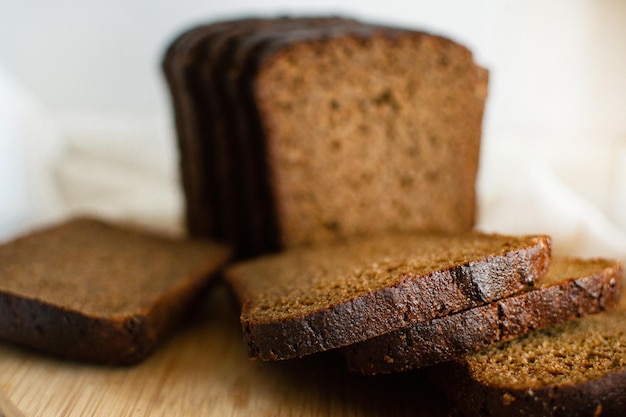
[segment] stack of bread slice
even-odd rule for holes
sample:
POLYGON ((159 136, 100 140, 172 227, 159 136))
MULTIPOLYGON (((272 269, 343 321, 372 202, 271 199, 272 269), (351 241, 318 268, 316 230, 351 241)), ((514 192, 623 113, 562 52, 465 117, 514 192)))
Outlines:
MULTIPOLYGON (((506 371, 491 371, 477 359, 494 348, 507 354, 520 339, 544 344, 541 331, 569 333, 588 324, 555 326, 616 307, 622 287, 621 265, 616 260, 551 258, 549 237, 489 235, 473 231, 475 212, 475 183, 488 72, 475 63, 469 51, 451 40, 417 31, 371 25, 349 19, 331 18, 242 19, 196 27, 182 34, 171 44, 163 63, 172 94, 180 144, 188 227, 192 234, 225 240, 235 248, 237 258, 243 261, 227 269, 226 277, 241 304, 243 334, 251 357, 266 360, 288 359, 340 348, 351 370, 367 374, 391 373, 443 364, 450 369, 440 379, 459 372, 474 383, 481 372, 506 375, 506 371)), ((510 400, 524 390, 522 383, 506 397, 504 410, 526 410, 525 401, 510 400)), ((469 413, 491 412, 491 393, 469 406, 469 413)), ((477 390, 486 394, 498 391, 486 377, 477 390)), ((551 406, 557 411, 561 401, 552 381, 551 406)), ((614 316, 602 313, 592 320, 612 321, 614 316)), ((582 379, 606 378, 601 371, 582 379)), ((457 394, 466 392, 446 382, 457 394)), ((619 326, 600 326, 609 331, 619 326)))
MULTIPOLYGON (((250 357, 266 360, 284 360, 336 349, 345 355, 349 369, 366 374, 391 373, 427 367, 459 403, 461 414, 559 415, 573 396, 592 407, 596 416, 622 403, 609 394, 596 401, 588 387, 611 387, 624 371, 622 358, 597 369, 590 357, 622 355, 615 332, 621 332, 620 315, 604 313, 618 305, 622 286, 621 264, 615 260, 552 258, 549 236, 506 236, 473 231, 476 208, 475 184, 480 150, 481 125, 487 91, 487 71, 476 64, 469 50, 449 39, 417 31, 368 24, 336 17, 243 19, 198 26, 180 35, 169 48, 162 62, 172 95, 180 146, 189 233, 225 241, 234 247, 238 262, 224 273, 242 307, 241 322, 250 357), (536 379, 520 371, 536 372, 520 352, 530 349, 545 360, 530 361, 545 369, 556 366, 556 350, 566 357, 577 348, 570 345, 593 329, 604 332, 597 345, 606 350, 584 347, 587 359, 575 359, 578 378, 536 379), (521 380, 506 386, 491 376, 519 374, 521 380), (463 406, 463 394, 482 392, 471 405, 463 406)), ((559 365, 558 372, 569 375, 570 370, 559 365)))
POLYGON ((192 236, 213 238, 226 244, 169 239, 88 219, 77 219, 0 244, 0 338, 70 359, 107 363, 135 363, 144 359, 174 328, 212 278, 221 270, 240 304, 243 335, 250 357, 270 361, 292 359, 332 350, 342 353, 350 370, 366 374, 393 373, 425 368, 455 405, 454 412, 463 415, 622 415, 626 406, 626 308, 619 306, 623 279, 620 261, 553 257, 549 235, 510 236, 473 231, 476 208, 475 186, 488 73, 475 63, 470 50, 448 39, 418 31, 369 24, 337 17, 308 18, 243 19, 198 26, 180 35, 168 48, 162 64, 171 90, 178 134, 188 230, 192 236), (232 250, 237 262, 229 265, 232 250))
POLYGON ((470 232, 451 234, 397 234, 349 240, 345 242, 291 250, 239 263, 226 269, 226 277, 242 306, 241 322, 250 357, 266 360, 283 360, 339 348, 351 370, 367 374, 391 373, 424 368, 458 406, 459 415, 620 415, 614 410, 624 410, 623 392, 626 387, 626 361, 623 345, 626 340, 624 312, 611 312, 619 303, 623 279, 620 261, 611 260, 551 257, 548 236, 505 236, 470 232), (561 414, 575 410, 581 414, 561 414))

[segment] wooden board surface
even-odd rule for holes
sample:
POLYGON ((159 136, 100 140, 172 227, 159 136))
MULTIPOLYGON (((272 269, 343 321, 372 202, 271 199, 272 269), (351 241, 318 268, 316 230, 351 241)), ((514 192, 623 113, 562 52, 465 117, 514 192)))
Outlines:
POLYGON ((6 417, 79 417, 89 416, 116 417, 166 416, 170 417, 239 416, 405 416, 445 416, 443 400, 414 372, 390 376, 367 377, 348 373, 340 356, 333 353, 315 355, 302 359, 273 363, 248 360, 241 336, 237 315, 221 287, 207 301, 208 308, 193 322, 183 328, 146 361, 134 367, 116 368, 88 365, 57 360, 5 344, 0 344, 0 406, 6 417))

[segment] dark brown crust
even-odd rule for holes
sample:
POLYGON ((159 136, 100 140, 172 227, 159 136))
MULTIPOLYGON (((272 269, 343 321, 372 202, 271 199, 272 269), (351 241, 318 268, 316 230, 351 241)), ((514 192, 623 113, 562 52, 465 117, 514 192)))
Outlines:
MULTIPOLYGON (((364 295, 307 316, 277 322, 261 323, 255 322, 254 318, 241 320, 249 356, 266 360, 280 360, 293 358, 349 345, 411 325, 489 302, 520 290, 532 284, 546 273, 550 259, 550 239, 546 236, 538 236, 535 244, 519 251, 510 251, 504 256, 493 256, 470 262, 458 267, 418 277, 408 276, 397 286, 364 295)), ((230 279, 236 294, 243 293, 230 279)), ((245 308, 245 300, 240 300, 245 308)))
MULTIPOLYGON (((231 252, 225 248, 220 248, 212 253, 206 260, 204 265, 199 265, 194 274, 190 276, 181 276, 178 282, 173 284, 164 292, 146 309, 132 314, 104 315, 99 316, 43 301, 39 298, 45 294, 37 294, 37 289, 33 287, 31 296, 20 295, 5 291, 0 292, 0 338, 33 349, 66 359, 105 364, 129 365, 142 361, 173 331, 210 284, 214 275, 227 263, 231 252)), ((52 232, 66 225, 62 224, 19 238, 24 239, 36 238, 37 234, 52 232)), ((110 285, 124 285, 124 279, 110 280, 110 285)), ((106 265, 99 267, 103 272, 102 278, 107 280, 106 265)), ((14 279, 8 275, 0 278, 8 280, 14 279)), ((94 294, 94 297, 102 298, 103 294, 94 294)), ((82 262, 91 262, 82 258, 82 262)))
MULTIPOLYGON (((600 379, 590 381, 574 386, 547 387, 539 390, 525 390, 512 393, 510 389, 494 388, 486 389, 467 377, 465 373, 450 369, 452 366, 446 364, 433 368, 430 372, 440 373, 441 378, 445 375, 445 382, 440 380, 440 384, 449 384, 460 390, 455 397, 457 403, 451 415, 459 417, 463 416, 468 417, 513 417, 517 416, 524 417, 622 417, 626 408, 626 370, 610 374, 600 379), (515 401, 510 402, 513 397, 515 401)), ((434 376, 433 379, 441 379, 434 376)))
POLYGON ((249 256, 250 252, 246 239, 246 231, 249 227, 250 220, 246 212, 246 177, 252 175, 249 167, 238 159, 241 153, 235 136, 232 122, 234 110, 228 107, 224 97, 225 75, 231 66, 232 42, 236 37, 270 23, 265 20, 237 21, 207 41, 205 47, 204 56, 199 65, 198 75, 202 80, 197 93, 201 98, 198 102, 198 110, 202 115, 197 140, 211 145, 212 152, 205 155, 204 164, 213 165, 215 180, 213 186, 220 191, 213 195, 210 201, 203 204, 210 204, 214 207, 215 223, 220 225, 216 232, 237 249, 235 257, 242 258, 249 256))
POLYGON ((214 177, 206 174, 206 167, 213 167, 212 161, 203 161, 205 144, 197 139, 199 122, 196 91, 197 87, 197 80, 193 75, 201 51, 200 47, 203 41, 229 26, 230 21, 217 24, 200 26, 189 30, 180 35, 172 42, 164 55, 162 62, 162 68, 170 91, 173 112, 177 134, 182 185, 185 199, 185 218, 187 229, 192 236, 208 235, 219 238, 219 233, 215 233, 216 224, 214 220, 215 214, 212 206, 206 203, 206 193, 214 191, 204 183, 214 177))
POLYGON ((150 355, 183 317, 188 305, 193 304, 197 296, 202 293, 202 286, 195 285, 167 295, 148 311, 136 315, 105 318, 93 317, 57 306, 44 303, 39 300, 26 298, 0 292, 0 334, 3 339, 66 359, 104 364, 127 365, 138 363, 150 355))
MULTIPOLYGON (((622 369, 599 378, 572 385, 545 386, 526 389, 516 389, 483 385, 471 378, 461 362, 451 362, 428 368, 429 377, 448 395, 455 405, 452 416, 482 417, 516 416, 533 417, 587 417, 591 416, 614 417, 622 417, 626 408, 626 370, 622 369)), ((626 312, 601 313, 608 320, 626 320, 626 312)))
POLYGON ((536 289, 483 306, 412 326, 344 348, 344 353, 349 367, 352 371, 369 374, 400 372, 444 362, 526 333, 575 319, 587 314, 593 314, 615 307, 619 302, 621 290, 621 269, 619 262, 591 276, 568 280, 557 285, 536 289))

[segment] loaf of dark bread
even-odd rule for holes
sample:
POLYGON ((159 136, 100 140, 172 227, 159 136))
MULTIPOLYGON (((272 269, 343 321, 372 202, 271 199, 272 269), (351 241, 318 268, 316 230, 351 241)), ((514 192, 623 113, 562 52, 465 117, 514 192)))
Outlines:
POLYGON ((181 152, 182 177, 185 188, 188 227, 192 235, 209 236, 233 243, 240 258, 301 245, 329 241, 349 236, 393 230, 427 230, 466 231, 473 227, 475 214, 475 185, 483 109, 487 90, 487 72, 475 64, 470 51, 452 41, 426 33, 371 25, 340 18, 252 19, 218 23, 190 30, 172 43, 163 62, 173 101, 181 152))
POLYGON ((239 132, 250 123, 238 116, 242 105, 238 94, 233 94, 235 82, 230 80, 239 79, 235 56, 239 57, 241 53, 236 47, 241 39, 261 31, 265 33, 311 26, 323 26, 346 21, 338 18, 267 19, 251 18, 202 26, 189 30, 172 42, 164 57, 163 66, 170 88, 175 114, 181 160, 182 177, 186 200, 186 217, 190 232, 195 235, 209 235, 220 240, 239 241, 238 253, 254 253, 259 235, 276 242, 275 224, 265 221, 259 225, 259 219, 263 219, 263 208, 269 203, 255 197, 267 183, 258 179, 263 176, 257 171, 259 158, 252 158, 258 152, 245 144, 239 132), (252 227, 256 233, 249 232, 252 227))
POLYGON ((369 374, 399 372, 444 362, 519 336, 534 330, 542 329, 589 314, 597 313, 615 307, 619 301, 622 287, 621 264, 616 261, 601 259, 587 260, 557 257, 552 259, 547 275, 541 279, 541 284, 519 294, 488 304, 415 325, 346 347, 344 351, 348 365, 353 371, 369 374))
POLYGON ((63 224, 31 233, 0 246, 0 338, 68 359, 111 364, 130 364, 144 359, 155 347, 181 320, 212 276, 228 261, 231 252, 224 247, 202 241, 180 241, 122 228, 90 219, 76 219, 63 224))
POLYGON ((550 239, 545 236, 515 237, 474 233, 458 234, 396 234, 358 239, 310 248, 300 248, 234 265, 226 270, 225 275, 242 306, 241 321, 250 356, 267 360, 288 359, 348 345, 420 322, 493 301, 532 286, 547 270, 550 254, 550 239))
POLYGON ((626 317, 626 312, 622 309, 590 316, 544 330, 530 333, 525 336, 467 356, 457 361, 428 368, 430 376, 454 403, 454 415, 473 417, 488 416, 492 417, 503 416, 546 417, 555 416, 582 417, 622 417, 626 409, 626 317))

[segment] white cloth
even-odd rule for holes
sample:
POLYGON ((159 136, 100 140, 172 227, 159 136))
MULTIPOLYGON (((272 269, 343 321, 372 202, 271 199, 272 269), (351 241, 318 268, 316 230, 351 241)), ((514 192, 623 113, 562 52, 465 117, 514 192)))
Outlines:
POLYGON ((0 67, 0 241, 32 225, 49 222, 61 216, 62 204, 53 176, 60 149, 61 138, 50 116, 35 98, 0 67))
POLYGON ((137 224, 164 233, 178 235, 182 234, 182 193, 178 176, 178 163, 174 140, 166 123, 138 123, 122 119, 83 120, 69 128, 64 150, 57 169, 57 175, 59 186, 63 193, 68 211, 74 214, 88 213, 120 222, 137 224))
MULTIPOLYGON (((478 228, 485 231, 516 234, 525 233, 544 233, 553 236, 553 254, 589 257, 601 256, 618 258, 626 263, 626 235, 622 229, 608 218, 607 214, 591 202, 575 192, 556 174, 554 169, 536 160, 525 160, 519 156, 514 160, 505 158, 485 175, 493 175, 494 180, 487 180, 480 192, 478 228)), ((594 167, 584 167, 592 172, 594 167)))

